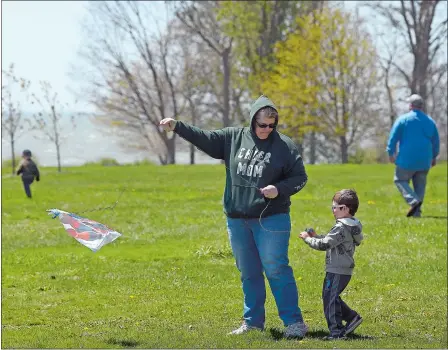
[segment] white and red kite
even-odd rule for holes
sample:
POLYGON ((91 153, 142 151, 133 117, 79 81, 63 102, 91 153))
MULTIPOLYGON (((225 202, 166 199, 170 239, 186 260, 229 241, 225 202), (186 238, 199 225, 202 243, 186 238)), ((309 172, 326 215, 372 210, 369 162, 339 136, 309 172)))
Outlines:
POLYGON ((48 214, 53 216, 51 218, 59 218, 68 234, 74 238, 83 245, 95 252, 105 245, 113 241, 122 235, 121 234, 105 225, 83 217, 57 209, 50 209, 48 214))

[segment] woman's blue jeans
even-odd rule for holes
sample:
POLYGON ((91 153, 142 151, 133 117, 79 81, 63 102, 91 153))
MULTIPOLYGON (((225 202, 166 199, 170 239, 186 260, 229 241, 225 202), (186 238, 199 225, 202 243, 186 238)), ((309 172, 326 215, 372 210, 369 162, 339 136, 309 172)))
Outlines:
POLYGON ((227 218, 227 225, 231 247, 236 261, 236 265, 240 272, 244 297, 244 311, 243 316, 246 323, 251 326, 263 328, 265 321, 265 309, 266 291, 263 271, 268 279, 277 307, 279 315, 285 326, 298 322, 303 322, 302 314, 298 304, 298 290, 292 269, 289 265, 288 252, 291 224, 289 214, 278 214, 261 219, 262 227, 258 219, 245 219, 227 218))

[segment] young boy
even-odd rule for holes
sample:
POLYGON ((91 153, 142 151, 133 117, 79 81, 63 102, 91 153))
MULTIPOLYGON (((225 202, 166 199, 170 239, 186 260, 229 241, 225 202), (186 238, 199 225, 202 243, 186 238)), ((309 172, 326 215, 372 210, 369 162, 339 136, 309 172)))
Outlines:
POLYGON ((39 171, 37 166, 31 158, 32 154, 30 150, 24 150, 22 154, 23 159, 19 165, 17 172, 17 176, 18 175, 22 174, 22 180, 25 191, 28 198, 32 198, 30 186, 36 177, 36 181, 40 181, 40 176, 39 171))
POLYGON ((353 310, 341 299, 340 295, 346 287, 350 281, 354 266, 354 258, 355 246, 359 246, 363 238, 362 233, 362 226, 359 220, 354 217, 359 205, 359 201, 356 192, 350 189, 344 189, 337 192, 333 197, 332 210, 336 223, 327 235, 316 235, 313 229, 308 229, 298 235, 312 248, 318 250, 326 251, 326 275, 324 280, 322 296, 325 315, 330 333, 326 339, 330 340, 340 338, 354 331, 362 323, 362 318, 357 312, 353 310), (345 327, 342 321, 346 321, 345 327))

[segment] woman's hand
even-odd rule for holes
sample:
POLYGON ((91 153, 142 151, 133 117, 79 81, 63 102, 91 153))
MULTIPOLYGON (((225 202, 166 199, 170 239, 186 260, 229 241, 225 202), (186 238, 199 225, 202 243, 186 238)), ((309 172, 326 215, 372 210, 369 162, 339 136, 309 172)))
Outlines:
POLYGON ((176 122, 177 121, 171 118, 165 118, 160 121, 159 126, 161 126, 166 132, 171 131, 173 131, 175 127, 176 122))
POLYGON ((261 194, 265 196, 267 198, 272 199, 278 196, 278 191, 276 187, 272 185, 269 185, 265 187, 260 189, 261 194))

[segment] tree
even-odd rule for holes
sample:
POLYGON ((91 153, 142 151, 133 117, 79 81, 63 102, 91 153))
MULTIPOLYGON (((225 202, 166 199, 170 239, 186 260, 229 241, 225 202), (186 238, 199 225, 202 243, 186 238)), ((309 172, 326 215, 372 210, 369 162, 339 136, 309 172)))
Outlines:
POLYGON ((381 77, 384 82, 385 89, 387 94, 389 122, 388 125, 390 128, 393 126, 395 119, 397 115, 397 109, 396 102, 398 101, 397 96, 397 90, 399 89, 399 85, 397 89, 397 79, 394 79, 394 71, 393 66, 395 62, 395 57, 397 56, 398 46, 396 40, 391 46, 384 40, 382 35, 378 36, 382 39, 387 55, 378 57, 380 58, 379 63, 382 71, 382 75, 381 77))
POLYGON ((180 93, 178 87, 181 69, 174 58, 180 52, 173 42, 173 34, 168 26, 166 32, 152 33, 149 28, 152 23, 157 23, 153 15, 156 4, 144 2, 114 2, 102 1, 90 3, 89 20, 85 22, 87 42, 81 54, 89 69, 86 73, 87 86, 85 90, 89 100, 96 108, 99 114, 97 119, 104 125, 115 130, 126 139, 128 146, 148 149, 156 153, 161 164, 175 164, 175 134, 168 135, 158 128, 159 120, 168 117, 177 118, 182 111, 179 102, 180 93))
MULTIPOLYGON (((386 37, 391 41, 400 42, 397 52, 401 52, 401 55, 395 55, 391 61, 390 71, 395 70, 398 76, 397 85, 406 87, 402 90, 402 95, 407 96, 414 93, 421 95, 426 102, 426 110, 436 121, 441 129, 441 136, 446 135, 447 114, 446 109, 446 100, 440 99, 446 93, 447 73, 446 47, 447 43, 447 15, 446 2, 437 0, 425 1, 412 0, 408 1, 401 0, 400 2, 378 2, 365 4, 377 13, 388 29, 386 37)), ((441 137, 442 141, 447 137, 441 137)))
POLYGON ((418 1, 414 0, 408 1, 400 0, 400 3, 394 3, 387 5, 381 3, 371 4, 374 10, 382 16, 386 18, 389 24, 396 29, 406 44, 407 48, 413 57, 413 67, 412 72, 408 72, 400 65, 396 63, 394 64, 408 84, 411 91, 420 94, 425 101, 428 96, 428 85, 430 66, 434 63, 438 53, 446 46, 447 24, 447 20, 446 16, 437 27, 433 28, 436 10, 442 2, 438 0, 426 1, 418 1))
MULTIPOLYGON (((249 105, 251 101, 264 93, 262 85, 276 63, 274 52, 276 43, 285 41, 288 35, 297 30, 298 26, 297 18, 305 16, 313 12, 321 12, 327 5, 327 1, 287 1, 276 0, 272 1, 243 1, 239 2, 231 1, 225 1, 219 2, 218 17, 224 24, 223 26, 226 34, 234 38, 233 55, 234 68, 232 76, 233 88, 239 94, 233 98, 242 123, 247 121, 248 113, 242 113, 240 105, 249 105)), ((313 130, 310 134, 310 162, 315 163, 315 135, 313 130)))
POLYGON ((374 106, 378 96, 376 69, 376 54, 368 35, 362 28, 359 19, 337 9, 328 8, 319 13, 314 13, 298 20, 298 30, 288 36, 287 41, 276 44, 276 64, 262 86, 264 91, 278 102, 285 124, 282 130, 302 146, 305 135, 312 132, 325 136, 320 138, 325 147, 316 147, 326 159, 334 154, 339 154, 339 161, 347 164, 350 148, 366 136, 373 128, 376 111, 374 106))
POLYGON ((307 15, 314 11, 321 11, 328 1, 284 1, 278 0, 270 1, 258 0, 256 1, 225 1, 219 2, 218 13, 218 18, 223 24, 223 29, 228 36, 234 39, 233 49, 234 57, 233 61, 236 66, 235 83, 240 86, 242 85, 249 91, 252 98, 258 97, 262 92, 261 85, 265 74, 275 62, 273 54, 276 42, 284 41, 289 33, 293 32, 298 28, 296 18, 307 15))
POLYGON ((23 116, 22 103, 28 101, 28 92, 30 85, 30 81, 17 77, 14 72, 14 66, 12 63, 7 71, 2 70, 3 79, 2 90, 2 116, 1 121, 2 133, 2 137, 9 140, 11 149, 12 169, 12 174, 14 174, 16 166, 15 149, 15 142, 23 133, 25 129, 24 124, 25 122, 29 122, 29 120, 23 116), (22 100, 19 96, 23 96, 22 100))
MULTIPOLYGON (((64 137, 64 132, 67 132, 61 122, 68 117, 64 112, 65 108, 69 107, 68 103, 62 103, 58 100, 58 96, 57 92, 53 92, 50 82, 45 81, 40 82, 43 98, 39 98, 36 94, 32 93, 32 97, 41 108, 41 112, 34 116, 34 121, 32 122, 37 129, 41 130, 44 134, 54 145, 56 149, 57 162, 58 166, 58 172, 61 172, 61 147, 64 137)), ((75 127, 74 120, 74 115, 71 115, 71 120, 73 128, 75 127)))
POLYGON ((175 7, 175 12, 176 16, 188 30, 200 40, 207 44, 208 46, 221 61, 221 71, 222 77, 221 86, 221 91, 215 96, 217 101, 216 107, 222 116, 222 126, 227 127, 231 125, 231 55, 233 38, 226 35, 222 27, 223 26, 218 17, 217 11, 219 7, 219 1, 192 1, 188 2, 179 2, 175 7))
MULTIPOLYGON (((207 57, 204 53, 204 43, 193 44, 188 41, 185 35, 179 36, 179 44, 183 50, 180 56, 183 68, 182 78, 180 84, 180 90, 186 105, 184 110, 186 114, 185 119, 189 120, 192 125, 198 126, 204 120, 207 113, 207 98, 210 94, 210 84, 206 82, 208 79, 207 75, 210 69, 207 64, 207 57)), ((190 164, 195 164, 195 145, 188 143, 190 158, 190 164)))

